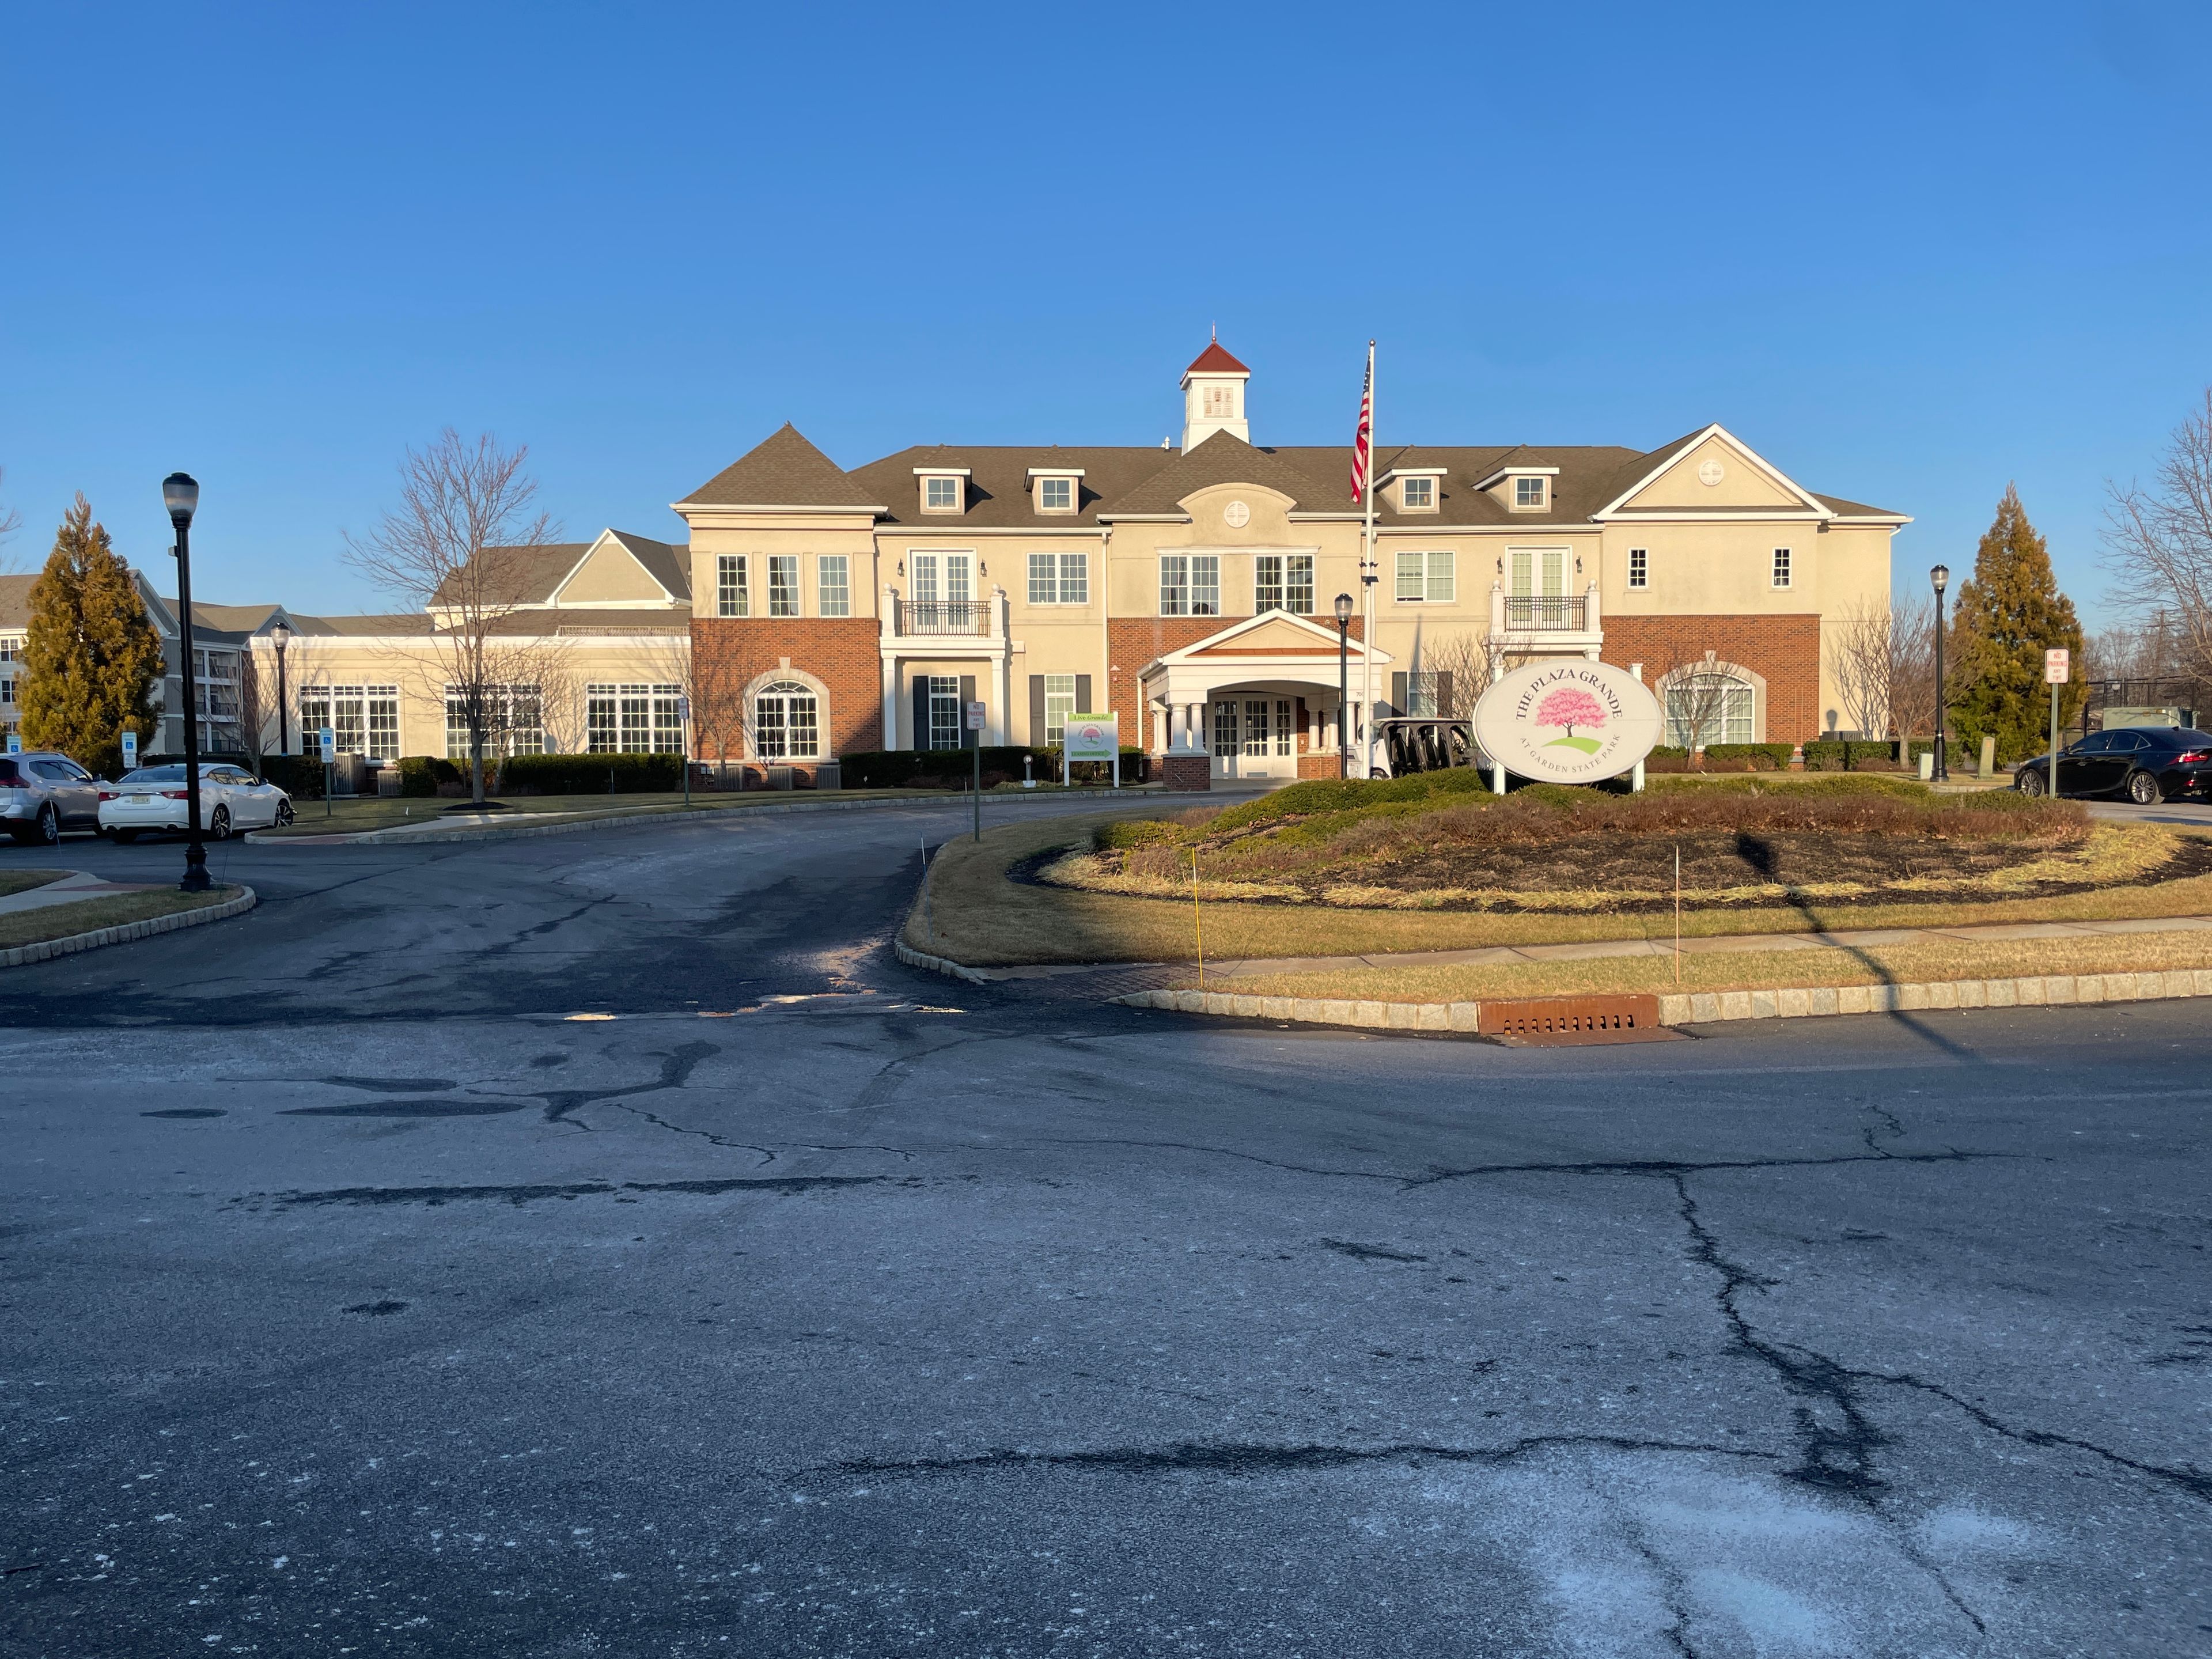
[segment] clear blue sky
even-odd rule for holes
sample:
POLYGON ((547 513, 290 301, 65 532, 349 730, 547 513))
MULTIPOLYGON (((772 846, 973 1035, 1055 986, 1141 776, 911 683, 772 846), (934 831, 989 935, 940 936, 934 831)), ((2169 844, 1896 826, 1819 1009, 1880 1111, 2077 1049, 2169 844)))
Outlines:
POLYGON ((915 441, 1154 442, 1178 424, 1176 379, 1212 324, 1247 363, 1259 442, 1346 442, 1367 337, 1381 339, 1381 441, 1655 443, 1717 419, 1810 487, 1911 512, 1897 569, 1965 564, 2008 479, 2016 479, 2069 587, 2094 616, 2102 481, 2143 471, 2212 375, 2211 24, 2204 5, 967 8, 459 5, 12 7, 0 64, 0 494, 26 520, 6 556, 39 559, 69 498, 82 489, 129 556, 169 580, 157 482, 176 466, 202 479, 197 588, 209 599, 337 611, 378 603, 336 555, 390 496, 398 454, 448 425, 530 445, 550 507, 578 537, 608 524, 673 537, 672 501, 787 418, 848 465, 915 441))

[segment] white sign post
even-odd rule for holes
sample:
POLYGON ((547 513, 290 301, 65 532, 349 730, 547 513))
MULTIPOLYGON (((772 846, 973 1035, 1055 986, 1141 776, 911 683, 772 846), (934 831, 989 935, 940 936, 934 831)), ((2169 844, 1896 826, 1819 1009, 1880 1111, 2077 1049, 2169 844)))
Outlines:
POLYGON ((332 796, 334 793, 334 768, 337 751, 335 732, 333 727, 328 726, 319 728, 318 738, 320 757, 325 770, 325 788, 326 819, 333 815, 332 796))
POLYGON ((966 729, 975 735, 970 744, 974 763, 974 839, 980 842, 981 824, 981 736, 986 726, 987 709, 984 702, 977 701, 966 704, 966 729))
POLYGON ((1077 760, 1111 762, 1113 787, 1118 787, 1119 738, 1117 714, 1070 714, 1063 732, 1063 787, 1072 785, 1072 763, 1077 760))
POLYGON ((688 808, 690 805, 690 700, 687 695, 678 696, 677 711, 681 733, 682 752, 679 758, 682 769, 684 804, 688 808))
POLYGON ((2050 726, 2046 785, 2049 793, 2055 799, 2058 793, 2057 773, 2059 687, 2070 679, 2070 651, 2066 648, 2051 648, 2045 652, 2045 678, 2051 689, 2050 726))

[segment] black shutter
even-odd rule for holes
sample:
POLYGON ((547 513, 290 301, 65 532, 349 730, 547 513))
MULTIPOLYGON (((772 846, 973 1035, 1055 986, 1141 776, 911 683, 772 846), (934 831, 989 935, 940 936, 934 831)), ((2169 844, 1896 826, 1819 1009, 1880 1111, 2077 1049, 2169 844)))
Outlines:
POLYGON ((1087 675, 1077 675, 1075 686, 1076 712, 1092 714, 1099 711, 1091 701, 1092 678, 1087 675))
POLYGON ((1404 672, 1394 672, 1391 677, 1391 713, 1395 714, 1405 714, 1407 706, 1407 675, 1404 672))
POLYGON ((1454 676, 1449 671, 1439 672, 1437 677, 1437 714, 1439 718, 1450 719, 1457 717, 1454 700, 1454 676))
POLYGON ((968 705, 975 701, 976 681, 973 676, 962 676, 959 681, 961 734, 963 749, 980 748, 981 733, 969 727, 967 719, 968 705))
POLYGON ((912 697, 914 717, 911 747, 919 751, 931 748, 931 717, 929 681, 927 675, 916 673, 912 679, 912 697))
POLYGON ((1045 676, 1031 675, 1029 679, 1030 726, 1028 740, 1032 746, 1041 746, 1048 741, 1048 718, 1045 676))

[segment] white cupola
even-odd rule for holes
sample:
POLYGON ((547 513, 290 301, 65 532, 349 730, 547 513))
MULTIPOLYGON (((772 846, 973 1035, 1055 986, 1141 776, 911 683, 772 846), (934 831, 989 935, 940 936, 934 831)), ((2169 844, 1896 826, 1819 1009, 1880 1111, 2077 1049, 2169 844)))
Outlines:
POLYGON ((1182 447, 1186 453, 1213 433, 1227 431, 1248 444, 1250 441, 1245 404, 1246 386, 1251 372, 1214 339, 1185 372, 1182 382, 1186 401, 1186 416, 1182 447))

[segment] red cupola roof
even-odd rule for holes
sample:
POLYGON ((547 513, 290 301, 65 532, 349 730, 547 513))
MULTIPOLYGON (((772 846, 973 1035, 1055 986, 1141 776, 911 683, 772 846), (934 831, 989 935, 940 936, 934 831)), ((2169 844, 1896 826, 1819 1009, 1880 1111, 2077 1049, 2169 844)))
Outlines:
POLYGON ((1249 368, 1219 344, 1217 339, 1211 342, 1203 353, 1187 368, 1185 378, 1198 374, 1250 374, 1249 368))

